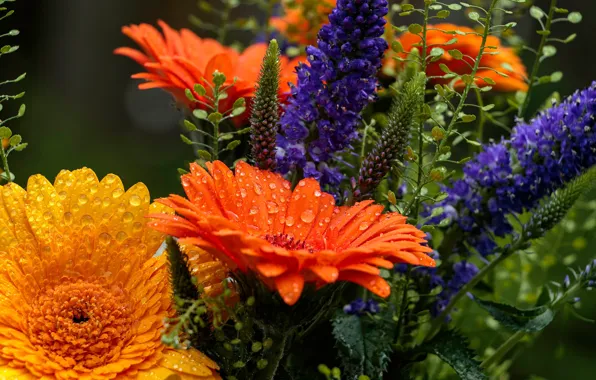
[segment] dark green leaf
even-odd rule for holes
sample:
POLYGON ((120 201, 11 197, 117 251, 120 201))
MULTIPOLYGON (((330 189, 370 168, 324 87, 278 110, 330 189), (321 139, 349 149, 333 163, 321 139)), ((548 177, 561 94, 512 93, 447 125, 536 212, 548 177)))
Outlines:
POLYGON ((389 356, 392 351, 392 345, 394 341, 395 323, 391 321, 390 311, 386 311, 380 315, 381 319, 377 320, 366 316, 347 315, 340 309, 332 320, 333 326, 333 332, 342 362, 344 374, 348 378, 354 378, 360 375, 364 374, 374 379, 381 379, 389 361, 389 356))
POLYGON ((504 326, 514 331, 533 332, 540 331, 550 324, 554 318, 555 313, 549 306, 543 306, 527 309, 519 309, 513 306, 474 298, 475 302, 491 314, 491 316, 504 326))
POLYGON ((428 342, 419 347, 420 352, 436 354, 439 358, 452 367, 459 377, 464 380, 483 380, 488 378, 482 371, 480 367, 480 363, 474 359, 476 355, 468 346, 467 339, 457 331, 453 330, 447 330, 440 333, 428 342))

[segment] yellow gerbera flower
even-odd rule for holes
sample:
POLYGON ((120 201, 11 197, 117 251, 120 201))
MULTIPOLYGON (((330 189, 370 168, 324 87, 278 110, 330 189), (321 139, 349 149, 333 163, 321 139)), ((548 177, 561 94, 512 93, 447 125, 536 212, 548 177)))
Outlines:
POLYGON ((53 185, 43 176, 37 175, 30 178, 26 190, 13 183, 0 187, 0 379, 220 379, 214 362, 196 350, 174 350, 163 345, 160 338, 164 318, 172 315, 169 271, 165 256, 152 257, 163 240, 162 235, 145 227, 144 215, 148 213, 172 213, 165 206, 150 203, 149 193, 144 184, 137 184, 126 192, 119 177, 109 174, 100 182, 94 172, 88 169, 61 171, 53 185))

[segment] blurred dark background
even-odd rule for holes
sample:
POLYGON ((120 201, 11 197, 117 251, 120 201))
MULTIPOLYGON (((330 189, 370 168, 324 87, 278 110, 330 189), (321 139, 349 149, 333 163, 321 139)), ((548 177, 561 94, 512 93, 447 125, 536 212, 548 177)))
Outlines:
MULTIPOLYGON (((2 57, 2 80, 13 78, 26 71, 28 75, 24 81, 11 86, 12 94, 26 89, 27 114, 9 126, 30 144, 26 151, 11 156, 11 169, 17 176, 17 182, 23 185, 29 175, 41 173, 52 179, 61 169, 74 169, 86 166, 95 170, 100 178, 110 172, 119 174, 127 187, 139 181, 146 183, 155 198, 180 190, 176 168, 193 158, 192 149, 180 142, 178 124, 181 117, 169 96, 160 90, 140 91, 136 88, 138 82, 128 78, 141 69, 129 59, 111 54, 115 47, 135 45, 119 31, 124 24, 145 22, 155 24, 157 19, 163 19, 175 28, 190 27, 187 15, 200 13, 193 0, 105 0, 101 1, 79 0, 21 0, 9 4, 17 13, 0 23, 3 33, 13 28, 20 29, 21 35, 2 42, 21 45, 16 53, 2 57)), ((541 336, 531 349, 518 359, 511 378, 527 379, 533 373, 547 379, 593 379, 596 372, 596 328, 592 325, 576 321, 559 321, 541 336)), ((584 21, 577 25, 565 23, 555 25, 556 35, 563 38, 572 33, 578 33, 578 38, 571 44, 559 47, 557 56, 544 62, 541 73, 545 75, 561 69, 565 75, 561 82, 540 87, 534 98, 534 109, 554 91, 566 95, 587 85, 596 78, 593 72, 595 28, 590 16, 596 11, 596 2, 581 0, 565 0, 559 6, 583 13, 584 21)), ((534 20, 528 19, 518 31, 535 48, 539 36, 531 32, 534 20)), ((584 264, 596 248, 595 239, 588 239, 588 245, 582 248, 578 262, 584 264)), ((584 314, 592 318, 596 317, 593 297, 584 299, 584 314)), ((2 113, 6 115, 19 104, 13 101, 2 113)), ((535 3, 545 9, 550 1, 540 0, 535 3)), ((531 55, 523 54, 526 64, 530 65, 531 55)), ((553 271, 553 279, 562 276, 562 272, 553 271)), ((247 42, 252 36, 248 34, 241 37, 247 42)))

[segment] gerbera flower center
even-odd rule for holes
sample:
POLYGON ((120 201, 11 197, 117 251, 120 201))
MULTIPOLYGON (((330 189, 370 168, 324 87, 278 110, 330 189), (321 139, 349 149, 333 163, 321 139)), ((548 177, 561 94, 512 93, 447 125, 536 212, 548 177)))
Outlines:
POLYGON ((282 234, 270 235, 268 234, 264 236, 265 240, 276 246, 290 250, 296 250, 307 249, 312 252, 314 250, 308 246, 307 242, 303 240, 296 240, 293 236, 286 234, 282 234))
POLYGON ((122 348, 130 337, 132 324, 131 307, 127 296, 120 287, 107 285, 98 280, 91 279, 70 281, 67 279, 58 285, 48 288, 38 296, 27 319, 28 324, 29 338, 32 344, 41 348, 58 363, 65 368, 82 367, 91 369, 113 361, 119 357, 122 348))

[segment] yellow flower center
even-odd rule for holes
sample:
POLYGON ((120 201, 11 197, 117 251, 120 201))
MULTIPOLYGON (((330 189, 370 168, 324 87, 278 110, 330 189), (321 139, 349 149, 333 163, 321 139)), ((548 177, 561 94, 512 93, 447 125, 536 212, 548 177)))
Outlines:
POLYGON ((109 286, 96 279, 74 280, 64 279, 61 283, 46 289, 45 293, 41 293, 33 305, 27 320, 28 324, 29 338, 32 344, 43 349, 49 356, 65 368, 81 367, 91 369, 113 361, 119 357, 121 349, 130 338, 132 321, 131 306, 124 291, 119 286, 109 286))

